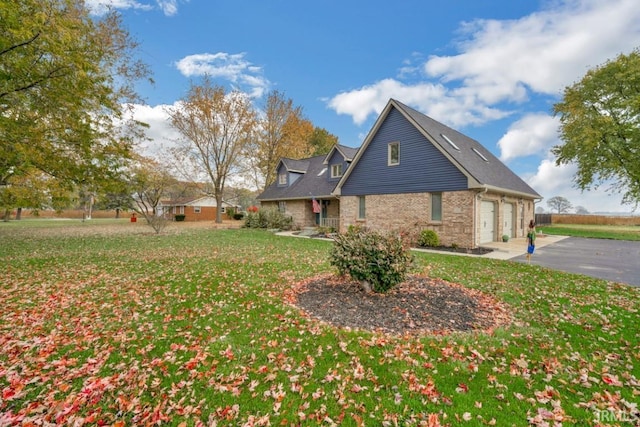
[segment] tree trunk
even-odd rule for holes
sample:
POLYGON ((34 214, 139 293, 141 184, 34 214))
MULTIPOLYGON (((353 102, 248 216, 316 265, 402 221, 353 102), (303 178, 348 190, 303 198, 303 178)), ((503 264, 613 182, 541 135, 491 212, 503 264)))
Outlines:
POLYGON ((222 193, 220 192, 216 192, 215 196, 216 202, 216 223, 220 224, 221 222, 222 224, 222 193))
POLYGON ((16 214, 16 218, 14 219, 18 220, 22 220, 21 219, 22 208, 20 207, 18 208, 17 209, 16 214))

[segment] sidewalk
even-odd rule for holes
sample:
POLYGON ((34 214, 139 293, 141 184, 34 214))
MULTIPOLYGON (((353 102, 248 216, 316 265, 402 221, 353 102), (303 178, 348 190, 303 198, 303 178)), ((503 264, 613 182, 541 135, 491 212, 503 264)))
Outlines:
MULTIPOLYGON (((485 243, 480 246, 493 249, 493 251, 483 255, 477 255, 443 251, 432 250, 424 248, 412 248, 415 250, 425 252, 430 252, 443 253, 451 255, 472 256, 480 256, 487 258, 506 260, 525 254, 527 249, 527 240, 524 236, 520 238, 512 238, 507 242, 495 242, 485 243)), ((536 250, 547 245, 555 243, 567 238, 567 236, 562 236, 538 234, 536 238, 536 250)), ((276 233, 277 235, 286 236, 310 238, 305 233, 300 234, 296 231, 285 231, 276 233)))

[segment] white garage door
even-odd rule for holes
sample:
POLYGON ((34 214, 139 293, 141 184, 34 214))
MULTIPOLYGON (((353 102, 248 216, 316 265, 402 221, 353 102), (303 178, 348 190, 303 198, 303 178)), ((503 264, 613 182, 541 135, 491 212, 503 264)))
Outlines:
POLYGON ((504 224, 503 233, 510 237, 514 237, 514 231, 513 227, 514 223, 513 218, 514 206, 510 203, 504 203, 504 224))
POLYGON ((494 241, 495 231, 495 203, 487 201, 483 201, 481 204, 481 220, 480 227, 481 225, 480 236, 480 243, 485 243, 494 241))

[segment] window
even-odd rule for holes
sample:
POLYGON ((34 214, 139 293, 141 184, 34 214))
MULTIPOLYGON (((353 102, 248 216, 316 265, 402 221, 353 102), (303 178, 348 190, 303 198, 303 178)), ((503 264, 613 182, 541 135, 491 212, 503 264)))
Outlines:
POLYGON ((366 205, 365 196, 359 196, 358 220, 359 219, 365 219, 366 217, 366 205))
POLYGON ((287 175, 286 173, 282 173, 280 174, 279 175, 279 182, 278 180, 279 185, 286 185, 287 183, 287 175))
POLYGON ((479 151, 475 148, 472 148, 472 149, 483 161, 488 162, 488 159, 479 151))
POLYGON ((431 221, 442 221, 442 193, 431 193, 431 221))
POLYGON ((194 206, 194 213, 198 214, 201 213, 201 207, 199 206, 194 206))
POLYGON ((460 151, 459 147, 450 139, 444 134, 441 134, 442 138, 453 148, 458 151, 460 151))
POLYGON ((331 167, 331 177, 334 178, 341 177, 342 175, 342 163, 337 163, 339 164, 333 164, 331 167))
POLYGON ((388 145, 388 165, 390 166, 394 166, 399 164, 400 163, 400 159, 399 142, 393 142, 388 145))
POLYGON ((279 201, 278 204, 278 211, 282 213, 285 213, 286 209, 286 202, 284 201, 279 201))

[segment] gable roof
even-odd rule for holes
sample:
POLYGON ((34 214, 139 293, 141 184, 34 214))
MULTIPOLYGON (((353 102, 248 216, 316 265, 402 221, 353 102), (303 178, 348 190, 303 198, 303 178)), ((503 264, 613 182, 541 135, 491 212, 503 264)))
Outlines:
POLYGON ((256 198, 259 200, 266 201, 300 199, 308 199, 314 197, 333 198, 332 192, 335 188, 336 182, 327 180, 327 168, 324 162, 326 155, 320 155, 311 158, 300 160, 282 159, 281 161, 290 172, 302 172, 303 174, 292 184, 286 187, 281 187, 274 183, 270 185, 267 189, 256 198))
POLYGON ((328 164, 329 160, 335 151, 338 151, 343 157, 345 161, 351 162, 356 154, 359 148, 355 148, 344 146, 345 145, 335 144, 329 152, 325 157, 324 164, 328 164))
POLYGON ((486 189, 534 198, 542 198, 539 194, 505 165, 479 142, 411 108, 394 99, 390 99, 374 125, 354 159, 351 166, 346 172, 336 187, 335 193, 340 195, 340 189, 347 180, 350 174, 356 167, 358 162, 392 109, 396 109, 430 142, 440 151, 468 178, 468 188, 486 189))
POLYGON ((309 166, 309 160, 307 159, 298 160, 286 158, 282 158, 278 164, 276 169, 278 169, 281 162, 289 172, 304 173, 306 172, 309 166))

